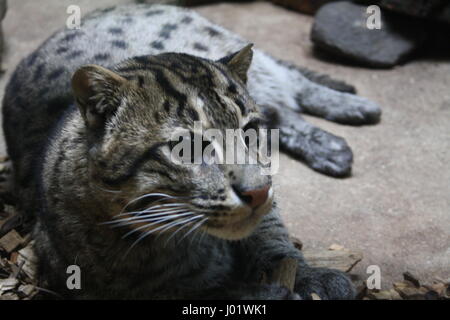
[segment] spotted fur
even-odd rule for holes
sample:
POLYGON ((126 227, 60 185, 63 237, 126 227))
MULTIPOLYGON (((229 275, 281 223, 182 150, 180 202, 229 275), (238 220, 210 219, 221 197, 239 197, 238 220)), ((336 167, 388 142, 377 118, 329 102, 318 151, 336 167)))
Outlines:
POLYGON ((304 122, 295 111, 307 111, 336 121, 358 123, 373 121, 379 116, 379 107, 362 98, 330 89, 316 82, 345 91, 353 90, 343 84, 276 60, 258 50, 252 51, 244 40, 186 9, 159 5, 140 5, 113 8, 96 12, 85 18, 81 29, 58 31, 32 54, 21 62, 8 84, 3 104, 4 128, 9 152, 14 164, 16 186, 20 195, 22 213, 36 213, 37 221, 34 231, 42 284, 64 295, 79 298, 173 298, 309 299, 313 292, 324 298, 352 298, 353 290, 347 277, 334 270, 310 268, 290 242, 279 216, 270 190, 264 203, 252 209, 245 200, 244 192, 272 185, 270 177, 259 174, 260 165, 178 165, 169 160, 171 134, 176 127, 193 131, 194 120, 201 121, 205 128, 235 129, 277 118, 270 124, 281 128, 281 144, 286 150, 303 158, 318 170, 336 174, 349 169, 352 154, 344 141, 304 122), (293 257, 300 261, 294 295, 277 285, 259 285, 261 272, 270 273, 282 257, 293 257), (66 286, 66 267, 73 264, 80 265, 82 272, 82 290, 69 291, 66 286))

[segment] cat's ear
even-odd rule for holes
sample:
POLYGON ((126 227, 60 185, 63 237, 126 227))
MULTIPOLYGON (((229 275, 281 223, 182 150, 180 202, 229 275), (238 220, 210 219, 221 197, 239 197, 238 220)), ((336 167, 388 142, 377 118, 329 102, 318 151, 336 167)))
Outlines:
POLYGON ((247 74, 251 64, 253 56, 253 49, 252 51, 253 44, 249 44, 240 50, 219 60, 219 62, 227 66, 229 70, 239 77, 245 84, 247 81, 247 74))
POLYGON ((105 122, 116 110, 120 102, 117 97, 117 91, 127 80, 114 72, 102 67, 95 65, 87 65, 78 69, 74 74, 72 78, 72 88, 77 104, 84 119, 88 127, 92 129, 102 128, 105 122))

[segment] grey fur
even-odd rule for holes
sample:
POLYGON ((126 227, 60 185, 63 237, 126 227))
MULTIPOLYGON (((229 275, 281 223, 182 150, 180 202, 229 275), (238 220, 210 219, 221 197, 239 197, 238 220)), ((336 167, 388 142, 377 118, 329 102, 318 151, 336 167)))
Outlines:
MULTIPOLYGON (((239 54, 218 60, 244 47, 245 41, 188 10, 161 5, 120 7, 97 12, 84 19, 82 30, 66 30, 56 33, 18 66, 7 88, 3 107, 5 132, 9 152, 14 164, 16 184, 20 195, 22 212, 37 212, 37 223, 34 230, 43 284, 68 297, 85 298, 172 299, 204 298, 267 299, 310 299, 313 292, 325 299, 350 299, 354 294, 350 280, 343 274, 334 270, 310 268, 289 240, 287 232, 271 199, 253 211, 232 197, 234 185, 247 189, 270 184, 270 177, 259 175, 258 166, 242 166, 206 167, 194 173, 188 169, 164 163, 159 142, 167 142, 166 132, 179 125, 191 127, 195 106, 189 101, 198 97, 197 91, 214 89, 219 97, 240 97, 244 110, 229 105, 219 112, 216 98, 204 93, 205 117, 217 128, 235 128, 243 118, 257 117, 259 113, 254 100, 268 112, 278 113, 282 145, 286 150, 303 158, 316 169, 338 175, 349 170, 351 152, 344 141, 304 122, 295 111, 303 108, 334 120, 364 123, 380 113, 378 107, 362 98, 320 86, 304 77, 297 69, 288 67, 256 49, 248 75, 248 92, 244 85, 245 71, 251 59, 251 51, 246 48, 239 54), (208 218, 203 224, 193 224, 178 234, 151 235, 138 242, 132 237, 122 238, 123 228, 112 228, 100 223, 121 213, 131 199, 147 194, 149 190, 169 189, 179 205, 208 218), (287 256, 298 259, 299 264, 294 295, 282 287, 258 284, 261 272, 270 273, 280 259, 287 256), (80 265, 82 272, 82 291, 68 291, 65 285, 66 267, 72 264, 80 265), (209 58, 207 60, 180 54, 159 54, 161 46, 166 51, 184 52, 209 58), (70 83, 71 77, 79 111, 74 106, 70 83), (83 86, 84 77, 91 79, 89 93, 83 86), (233 86, 232 94, 223 92, 227 87, 233 86), (198 230, 188 234, 191 226, 198 226, 198 230), (182 83, 178 79, 188 76, 190 80, 182 83), (204 74, 211 85, 204 85, 204 74), (83 66, 94 63, 104 66, 83 66), (129 59, 137 54, 146 56, 129 59), (189 67, 199 68, 194 73, 189 67), (178 64, 177 70, 169 69, 178 64), (177 100, 182 100, 175 109, 177 100)), ((309 73, 308 77, 318 82, 324 80, 309 73)))

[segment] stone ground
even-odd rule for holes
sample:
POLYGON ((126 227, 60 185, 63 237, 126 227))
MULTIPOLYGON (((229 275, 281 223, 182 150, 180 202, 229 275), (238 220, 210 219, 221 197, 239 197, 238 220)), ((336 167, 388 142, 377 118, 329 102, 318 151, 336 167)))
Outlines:
MULTIPOLYGON (((450 278, 450 90, 450 61, 423 59, 389 70, 372 70, 335 64, 315 58, 309 39, 312 17, 302 15, 265 3, 245 4, 223 4, 198 7, 196 10, 211 20, 240 34, 273 55, 334 76, 355 84, 360 94, 376 101, 383 107, 382 123, 374 126, 355 127, 338 125, 309 116, 308 120, 346 139, 355 153, 353 176, 347 179, 334 179, 314 172, 301 163, 281 154, 281 170, 275 177, 276 189, 286 223, 292 234, 302 239, 306 248, 325 248, 335 242, 353 250, 362 250, 366 256, 356 271, 364 275, 367 265, 380 265, 384 287, 401 278, 401 273, 408 270, 422 279, 429 280, 436 276, 450 278)), ((130 0, 44 0, 9 1, 9 10, 3 24, 7 47, 4 57, 5 74, 0 77, 0 96, 16 64, 50 35, 65 23, 67 5, 80 4, 83 13, 98 7, 134 2, 130 0)), ((0 155, 5 153, 4 141, 0 138, 0 155)))

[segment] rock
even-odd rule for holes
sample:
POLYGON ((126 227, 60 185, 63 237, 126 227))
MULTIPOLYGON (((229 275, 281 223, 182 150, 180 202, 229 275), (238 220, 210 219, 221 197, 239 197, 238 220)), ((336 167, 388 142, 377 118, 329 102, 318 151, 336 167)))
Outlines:
POLYGON ((371 30, 367 28, 367 7, 349 2, 343 1, 327 4, 321 7, 316 15, 311 34, 311 39, 318 48, 338 56, 346 58, 354 63, 370 67, 383 68, 392 67, 402 62, 422 44, 425 39, 425 32, 419 23, 412 24, 406 21, 402 17, 384 12, 381 15, 382 26, 380 30, 375 29, 371 30))
POLYGON ((422 18, 431 16, 435 12, 437 8, 441 7, 449 1, 447 0, 359 0, 358 2, 363 3, 369 5, 373 5, 375 4, 381 7, 381 8, 393 11, 407 15, 417 17, 422 17, 422 18))
POLYGON ((321 6, 325 4, 337 0, 272 0, 272 2, 278 5, 303 13, 310 14, 314 14, 321 6))
POLYGON ((450 4, 447 4, 447 5, 442 8, 444 9, 435 12, 432 17, 433 17, 433 19, 439 22, 443 22, 449 24, 450 24, 450 4))

